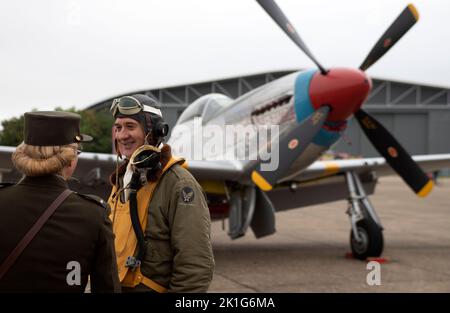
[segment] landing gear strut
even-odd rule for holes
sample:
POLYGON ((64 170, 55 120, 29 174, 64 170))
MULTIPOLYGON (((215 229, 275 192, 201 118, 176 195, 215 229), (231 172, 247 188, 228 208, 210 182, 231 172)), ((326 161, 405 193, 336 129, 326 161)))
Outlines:
POLYGON ((358 259, 364 260, 368 257, 376 257, 380 256, 383 250, 383 237, 382 232, 383 228, 375 211, 368 199, 358 175, 353 172, 346 172, 346 180, 349 191, 349 206, 347 212, 350 218, 351 225, 350 240, 350 244, 353 256, 358 259))

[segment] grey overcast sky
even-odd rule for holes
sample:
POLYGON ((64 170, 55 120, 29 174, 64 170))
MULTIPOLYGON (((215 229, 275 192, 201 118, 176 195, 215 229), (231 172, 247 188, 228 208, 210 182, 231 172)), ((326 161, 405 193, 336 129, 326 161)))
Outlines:
MULTIPOLYGON (((133 91, 269 71, 310 67, 314 66, 277 26, 254 0, 38 0, 0 1, 0 80, 1 100, 0 121, 36 108, 40 110, 53 109, 57 106, 83 108, 110 97, 133 91)), ((327 67, 336 66, 357 67, 380 36, 409 2, 401 0, 277 0, 280 6, 318 60, 327 67)), ((415 4, 420 14, 420 20, 396 46, 367 72, 375 77, 450 87, 450 0, 415 0, 415 4)))

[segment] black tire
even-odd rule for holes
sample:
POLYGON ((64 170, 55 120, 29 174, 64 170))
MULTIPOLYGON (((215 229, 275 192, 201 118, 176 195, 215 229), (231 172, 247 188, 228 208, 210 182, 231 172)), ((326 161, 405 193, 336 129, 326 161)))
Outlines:
POLYGON ((362 239, 362 243, 358 243, 355 238, 352 229, 350 232, 350 244, 352 252, 354 258, 364 260, 370 257, 378 257, 382 254, 383 248, 383 239, 382 230, 369 215, 365 218, 357 222, 357 226, 358 232, 362 239))

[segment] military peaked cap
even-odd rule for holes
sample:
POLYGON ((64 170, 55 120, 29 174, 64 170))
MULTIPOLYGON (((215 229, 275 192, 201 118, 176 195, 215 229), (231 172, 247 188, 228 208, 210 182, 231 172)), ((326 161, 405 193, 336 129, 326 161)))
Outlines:
POLYGON ((58 111, 40 111, 36 112, 29 112, 25 113, 24 138, 25 144, 39 146, 60 146, 80 142, 91 141, 92 137, 80 133, 80 115, 75 113, 58 111))

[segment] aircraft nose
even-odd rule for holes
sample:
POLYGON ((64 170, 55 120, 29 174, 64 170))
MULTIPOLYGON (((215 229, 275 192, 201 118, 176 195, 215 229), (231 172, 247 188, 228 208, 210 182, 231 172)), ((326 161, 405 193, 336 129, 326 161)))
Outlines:
POLYGON ((370 79, 365 73, 358 69, 342 68, 332 68, 326 75, 322 75, 319 71, 315 73, 311 81, 309 90, 311 102, 313 106, 316 110, 325 104, 332 108, 327 121, 344 121, 360 108, 360 107, 366 99, 372 87, 372 83, 370 79))

